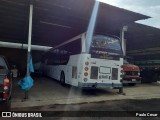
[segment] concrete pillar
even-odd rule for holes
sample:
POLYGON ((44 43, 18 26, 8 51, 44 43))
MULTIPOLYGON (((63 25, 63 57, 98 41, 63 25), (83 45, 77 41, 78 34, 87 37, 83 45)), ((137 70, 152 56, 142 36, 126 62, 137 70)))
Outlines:
POLYGON ((88 53, 90 49, 92 39, 93 35, 96 22, 98 12, 99 8, 99 6, 100 2, 96 0, 95 1, 94 8, 93 9, 89 24, 86 34, 86 42, 85 40, 86 52, 88 53))
MULTIPOLYGON (((30 70, 29 69, 30 63, 29 65, 30 61, 30 58, 31 46, 32 30, 32 24, 33 10, 33 4, 30 4, 30 8, 29 19, 29 26, 28 39, 28 47, 27 60, 27 71, 26 76, 29 76, 30 74, 30 70)), ((28 99, 28 91, 25 91, 25 98, 23 99, 28 99)))
POLYGON ((123 26, 123 27, 120 34, 121 36, 121 43, 122 47, 123 55, 126 56, 126 39, 124 37, 125 33, 128 29, 128 26, 123 26))

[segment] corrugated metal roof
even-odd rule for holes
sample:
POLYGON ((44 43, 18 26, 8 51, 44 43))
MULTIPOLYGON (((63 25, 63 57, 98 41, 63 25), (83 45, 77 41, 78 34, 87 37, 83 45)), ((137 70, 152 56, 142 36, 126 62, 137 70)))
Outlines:
MULTIPOLYGON (((41 45, 45 45, 54 46, 74 36, 86 31, 91 14, 94 3, 94 0, 35 0, 34 3, 33 25, 32 44, 41 45)), ((0 0, 0 41, 13 42, 23 43, 27 43, 28 31, 28 20, 29 8, 29 4, 28 0, 0 0)), ((97 20, 96 32, 102 32, 113 33, 119 35, 120 29, 125 25, 132 23, 137 20, 146 19, 150 17, 143 15, 115 7, 107 4, 101 3, 99 12, 97 20)))
POLYGON ((136 60, 159 60, 160 58, 160 29, 144 25, 136 23, 132 24, 130 24, 129 27, 126 37, 127 39, 127 53, 129 56, 133 56, 136 60))

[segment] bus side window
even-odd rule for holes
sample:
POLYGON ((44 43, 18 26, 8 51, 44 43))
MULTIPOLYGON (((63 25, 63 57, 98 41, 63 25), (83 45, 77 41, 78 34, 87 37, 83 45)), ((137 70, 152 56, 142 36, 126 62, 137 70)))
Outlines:
POLYGON ((61 58, 60 57, 61 63, 61 64, 66 65, 68 63, 69 59, 69 54, 63 54, 61 58))
POLYGON ((82 42, 81 44, 81 38, 80 38, 76 40, 67 44, 63 47, 63 49, 70 52, 69 54, 71 55, 80 54, 81 53, 81 49, 82 45, 81 46, 82 42))

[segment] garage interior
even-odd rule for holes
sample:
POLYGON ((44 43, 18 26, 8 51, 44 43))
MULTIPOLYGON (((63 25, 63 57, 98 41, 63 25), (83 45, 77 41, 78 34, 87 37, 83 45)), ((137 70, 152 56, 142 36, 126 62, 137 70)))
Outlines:
MULTIPOLYGON (((0 48, 0 54, 5 56, 9 62, 11 66, 15 64, 20 72, 21 77, 25 77, 27 62, 27 50, 23 48, 23 45, 28 43, 28 37, 29 15, 29 6, 31 2, 34 6, 33 11, 33 15, 32 38, 32 45, 37 45, 53 47, 69 39, 86 31, 88 26, 94 3, 94 0, 53 0, 36 0, 0 0, 0 17, 1 15, 0 24, 0 42, 19 43, 22 45, 21 49, 11 48, 7 48, 1 45, 0 48)), ((98 32, 117 35, 120 36, 120 32, 123 26, 128 26, 128 30, 125 34, 125 38, 127 39, 127 56, 130 56, 134 58, 136 64, 147 70, 158 73, 160 69, 160 41, 160 29, 147 26, 140 24, 134 22, 138 20, 143 20, 151 17, 144 15, 112 6, 107 4, 101 3, 99 9, 95 31, 98 32)), ((33 63, 38 63, 45 51, 40 51, 32 50, 33 63)), ((18 96, 23 97, 22 92, 19 91, 20 95, 18 96)))

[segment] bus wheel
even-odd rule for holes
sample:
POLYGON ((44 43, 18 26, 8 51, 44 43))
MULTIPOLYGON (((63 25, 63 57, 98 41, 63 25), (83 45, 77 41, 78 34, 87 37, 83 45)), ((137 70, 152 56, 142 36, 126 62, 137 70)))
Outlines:
POLYGON ((123 87, 120 87, 119 90, 119 94, 122 94, 123 92, 123 87))
POLYGON ((61 72, 60 81, 61 84, 64 85, 65 85, 65 77, 64 72, 61 72))

